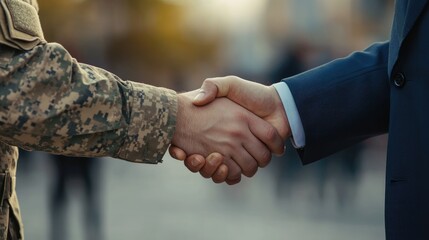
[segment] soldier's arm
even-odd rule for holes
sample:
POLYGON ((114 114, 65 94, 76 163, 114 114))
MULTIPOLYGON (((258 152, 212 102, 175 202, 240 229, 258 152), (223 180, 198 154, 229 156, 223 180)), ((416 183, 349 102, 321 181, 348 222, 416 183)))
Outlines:
POLYGON ((0 55, 0 140, 7 143, 31 150, 37 150, 68 155, 91 156, 110 156, 136 162, 155 163, 160 162, 171 140, 174 131, 177 108, 177 97, 174 91, 129 81, 124 81, 113 74, 99 68, 79 63, 60 45, 55 43, 40 44, 29 51, 16 50, 2 45, 0 55))

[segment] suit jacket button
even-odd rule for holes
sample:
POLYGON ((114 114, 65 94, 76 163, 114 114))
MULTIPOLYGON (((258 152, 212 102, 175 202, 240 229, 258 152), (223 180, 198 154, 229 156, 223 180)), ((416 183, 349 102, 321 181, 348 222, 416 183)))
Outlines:
POLYGON ((406 80, 404 74, 402 73, 398 73, 394 75, 393 80, 394 85, 398 88, 402 88, 405 84, 406 80))

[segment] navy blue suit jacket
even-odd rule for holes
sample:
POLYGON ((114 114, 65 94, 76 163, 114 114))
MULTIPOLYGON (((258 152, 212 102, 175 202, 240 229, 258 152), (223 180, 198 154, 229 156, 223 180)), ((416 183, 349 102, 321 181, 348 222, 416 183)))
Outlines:
POLYGON ((336 60, 320 67, 284 80, 289 87, 295 100, 303 125, 306 137, 306 146, 298 151, 304 163, 312 162, 367 138, 388 132, 389 136, 386 181, 386 200, 385 204, 386 238, 390 240, 429 239, 429 7, 426 0, 396 0, 395 14, 390 41, 373 45, 364 51, 354 53, 345 58, 336 60))

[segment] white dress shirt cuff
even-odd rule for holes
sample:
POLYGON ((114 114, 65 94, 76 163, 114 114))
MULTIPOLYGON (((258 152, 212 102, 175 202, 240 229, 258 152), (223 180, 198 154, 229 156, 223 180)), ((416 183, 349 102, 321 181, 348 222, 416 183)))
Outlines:
POLYGON ((280 82, 273 85, 279 95, 285 109, 286 114, 288 119, 292 134, 291 140, 292 144, 295 148, 303 148, 305 145, 305 134, 300 116, 299 115, 294 99, 290 90, 287 84, 283 82, 280 82))

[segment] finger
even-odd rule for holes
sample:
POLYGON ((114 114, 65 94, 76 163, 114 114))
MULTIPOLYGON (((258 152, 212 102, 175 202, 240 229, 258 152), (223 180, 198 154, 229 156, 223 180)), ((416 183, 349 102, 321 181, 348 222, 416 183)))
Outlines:
POLYGON ((228 174, 228 167, 224 164, 222 164, 217 170, 213 176, 212 177, 213 182, 218 183, 222 183, 226 181, 228 174))
POLYGON ((207 104, 211 102, 216 98, 218 91, 218 89, 216 85, 211 81, 206 79, 203 83, 197 94, 193 100, 193 104, 198 106, 202 106, 207 104))
POLYGON ((282 138, 274 127, 270 124, 254 115, 249 118, 249 128, 250 130, 254 135, 256 137, 266 145, 270 151, 276 154, 282 154, 284 150, 284 143, 282 138))
POLYGON ((199 106, 205 105, 213 101, 217 97, 225 97, 229 95, 231 88, 238 80, 243 80, 234 76, 226 76, 228 77, 209 78, 204 81, 197 95, 193 100, 193 104, 199 106))
POLYGON ((169 152, 172 158, 183 161, 184 160, 186 159, 186 153, 181 149, 173 145, 171 145, 169 149, 169 152))
POLYGON ((243 143, 243 145, 247 152, 257 161, 258 165, 258 166, 262 168, 267 166, 270 163, 272 155, 270 151, 264 143, 263 143, 258 139, 253 138, 253 139, 247 141, 243 143))
POLYGON ((199 93, 194 99, 193 103, 200 106, 207 104, 211 102, 216 98, 222 97, 226 97, 230 99, 248 109, 252 109, 254 107, 252 103, 253 100, 249 101, 249 96, 254 96, 259 93, 261 89, 260 87, 265 85, 259 84, 249 81, 243 79, 236 76, 228 76, 224 77, 209 78, 204 81, 199 91, 199 93), (247 94, 238 94, 243 91, 247 94))
POLYGON ((204 166, 201 168, 200 173, 203 177, 207 178, 211 178, 215 173, 218 168, 222 165, 224 157, 221 154, 217 153, 211 153, 206 159, 204 166))
POLYGON ((227 179, 225 182, 229 185, 233 185, 237 184, 241 181, 241 177, 240 179, 232 180, 227 179))
POLYGON ((243 175, 247 177, 251 177, 255 175, 257 171, 258 167, 258 165, 257 160, 252 157, 243 147, 241 150, 237 149, 233 155, 234 162, 235 161, 240 167, 243 175))
POLYGON ((241 169, 237 163, 230 158, 226 158, 224 159, 224 163, 228 168, 228 175, 226 181, 229 185, 229 181, 230 182, 234 184, 237 183, 241 181, 241 173, 242 175, 241 169))
POLYGON ((196 154, 194 154, 185 159, 184 163, 187 168, 192 172, 199 172, 205 164, 206 162, 205 158, 203 156, 196 154))
MULTIPOLYGON (((268 165, 271 160, 272 155, 270 149, 263 142, 253 135, 252 136, 242 143, 245 149, 257 162, 259 167, 264 167, 268 165)), ((249 134, 253 134, 251 130, 250 130, 249 134)), ((263 119, 262 121, 261 120, 262 124, 264 123, 263 119)))

